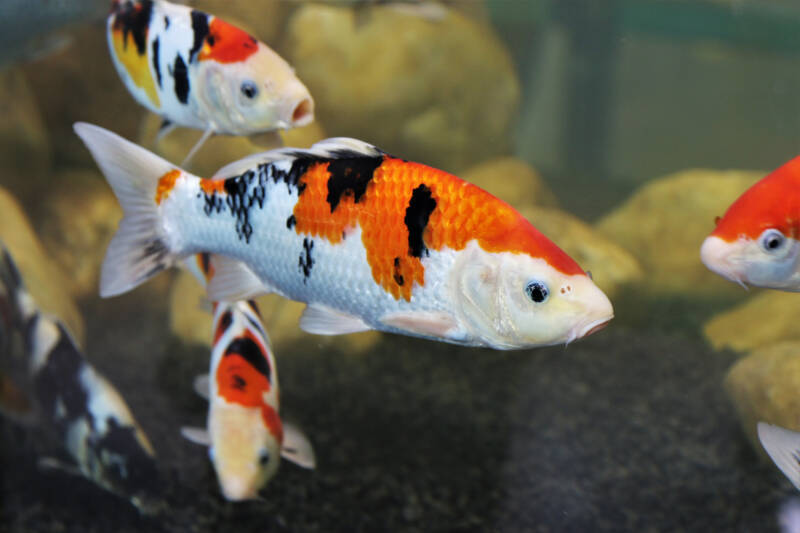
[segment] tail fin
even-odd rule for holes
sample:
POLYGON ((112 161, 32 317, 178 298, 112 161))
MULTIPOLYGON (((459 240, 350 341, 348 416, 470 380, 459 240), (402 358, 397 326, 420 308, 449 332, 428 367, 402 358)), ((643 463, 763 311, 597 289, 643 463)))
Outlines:
POLYGON ((800 433, 799 433, 763 422, 759 422, 757 427, 759 439, 764 448, 776 465, 792 483, 796 488, 800 489, 800 433))
POLYGON ((85 143, 117 197, 124 211, 124 215, 106 253, 101 272, 100 293, 101 297, 109 297, 129 291, 177 261, 177 257, 171 253, 161 233, 156 200, 156 192, 159 178, 176 169, 174 165, 139 146, 105 129, 86 123, 75 123, 74 131, 85 143))

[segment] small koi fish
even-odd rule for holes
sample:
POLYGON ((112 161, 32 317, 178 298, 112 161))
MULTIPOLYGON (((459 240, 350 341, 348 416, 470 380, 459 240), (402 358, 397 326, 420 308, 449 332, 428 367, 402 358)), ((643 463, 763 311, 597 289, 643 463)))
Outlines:
MULTIPOLYGON (((262 325, 259 310, 254 301, 241 301, 233 303, 214 302, 213 344, 209 375, 195 379, 195 390, 209 401, 207 428, 182 428, 182 433, 188 440, 209 446, 209 454, 225 498, 234 501, 257 498, 259 490, 276 474, 281 456, 305 468, 314 468, 315 460, 311 444, 301 432, 289 424, 282 423, 279 413, 279 393, 277 369, 267 333, 262 325)), ((202 272, 209 274, 209 258, 207 254, 198 254, 197 261, 202 272)))
POLYGON ((101 296, 112 296, 129 290, 187 255, 203 251, 222 255, 207 291, 211 300, 239 300, 270 292, 308 304, 299 324, 305 331, 318 334, 341 334, 373 329, 472 346, 513 349, 569 342, 603 328, 613 317, 612 304, 578 264, 505 202, 446 172, 391 156, 368 143, 346 138, 327 139, 307 150, 279 149, 252 156, 225 166, 210 180, 196 177, 109 131, 87 124, 76 124, 75 131, 84 140, 126 212, 107 252, 101 275, 101 296))
POLYGON ((3 309, 14 309, 14 316, 2 312, 3 330, 7 332, 16 329, 23 333, 27 360, 27 383, 35 421, 64 446, 74 464, 63 463, 55 458, 42 458, 39 465, 85 477, 106 490, 128 500, 146 515, 160 510, 160 484, 152 446, 122 397, 112 384, 87 361, 62 323, 41 313, 25 288, 20 275, 8 251, 3 246, 0 255, 0 298, 3 302, 3 309))
POLYGON ((295 75, 291 66, 270 48, 242 30, 210 14, 161 0, 114 0, 107 24, 108 45, 114 64, 126 87, 140 104, 164 118, 163 134, 176 125, 200 129, 206 132, 187 157, 187 161, 211 134, 247 135, 306 125, 313 120, 314 103, 307 89, 295 75))
POLYGON ((756 286, 796 292, 800 290, 800 219, 798 215, 800 204, 797 193, 800 189, 800 157, 796 157, 759 181, 743 193, 716 222, 716 227, 703 243, 700 252, 703 263, 712 271, 745 287, 749 284, 756 286))

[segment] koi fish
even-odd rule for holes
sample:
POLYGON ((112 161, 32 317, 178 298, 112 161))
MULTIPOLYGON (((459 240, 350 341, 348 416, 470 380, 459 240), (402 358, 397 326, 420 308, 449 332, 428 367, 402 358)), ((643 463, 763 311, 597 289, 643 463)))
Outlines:
POLYGON ((757 428, 759 440, 767 453, 776 465, 798 490, 800 490, 800 433, 763 422, 759 422, 757 428))
POLYGON ((2 314, 4 332, 16 329, 24 334, 28 380, 35 421, 64 446, 72 462, 65 463, 53 458, 43 458, 39 465, 83 476, 110 492, 127 499, 143 513, 150 514, 159 510, 160 486, 153 448, 122 397, 112 384, 87 361, 62 323, 41 313, 25 288, 20 275, 8 251, 3 247, 0 256, 0 298, 3 302, 3 309, 14 309, 14 315, 2 314))
POLYGON ((295 75, 292 67, 270 48, 242 30, 210 14, 161 0, 114 0, 107 24, 108 45, 114 64, 125 85, 139 104, 164 118, 167 130, 176 125, 204 130, 205 134, 189 154, 187 160, 212 133, 246 135, 306 125, 313 120, 314 103, 307 89, 295 75))
POLYGON ((712 271, 745 287, 749 283, 755 286, 790 291, 800 291, 800 243, 797 239, 800 228, 800 204, 797 193, 800 189, 800 157, 796 157, 777 169, 756 183, 741 195, 716 222, 716 227, 703 243, 700 252, 703 263, 712 271))
MULTIPOLYGON (((279 416, 279 391, 277 369, 267 333, 263 326, 258 308, 254 301, 239 301, 234 303, 214 302, 213 343, 209 374, 195 379, 195 390, 209 401, 207 429, 183 427, 181 433, 190 441, 207 446, 222 492, 226 499, 234 501, 257 498, 259 490, 276 474, 281 456, 307 469, 316 467, 313 448, 305 436, 290 424, 284 424, 279 416)), ((202 280, 212 273, 209 254, 198 254, 185 262, 192 272, 202 280)))
POLYGON ((210 180, 196 177, 136 145, 95 125, 75 124, 75 130, 91 152, 126 212, 107 252, 101 272, 101 295, 105 297, 126 292, 187 255, 203 251, 222 255, 207 291, 212 300, 240 300, 270 291, 307 304, 299 326, 315 334, 340 334, 373 329, 472 346, 513 349, 573 341, 604 327, 614 315, 610 301, 578 264, 507 204, 479 188, 445 172, 393 157, 367 143, 347 138, 327 139, 307 150, 279 149, 252 156, 225 166, 210 180))

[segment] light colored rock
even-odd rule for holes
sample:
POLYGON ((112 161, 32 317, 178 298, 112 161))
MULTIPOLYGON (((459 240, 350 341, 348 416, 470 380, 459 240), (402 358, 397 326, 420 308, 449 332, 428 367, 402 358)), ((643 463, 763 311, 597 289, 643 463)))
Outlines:
POLYGON ((705 336, 715 349, 727 348, 739 351, 750 351, 766 345, 782 341, 800 341, 800 328, 797 321, 800 316, 800 294, 776 291, 763 290, 740 305, 715 316, 704 325, 703 330, 705 336))
POLYGON ((51 257, 69 273, 71 282, 68 287, 73 296, 79 299, 97 294, 99 283, 99 271, 105 252, 122 216, 122 211, 115 196, 98 171, 94 170, 62 172, 53 177, 53 190, 44 203, 40 222, 38 226, 44 245, 51 257))
POLYGON ((725 380, 725 387, 735 407, 743 427, 756 449, 761 450, 756 433, 756 425, 758 421, 764 421, 797 431, 800 429, 800 341, 773 344, 758 350, 737 362, 730 370, 725 380))
MULTIPOLYGON (((338 336, 312 336, 299 329, 299 319, 306 304, 285 299, 273 294, 258 297, 256 301, 262 316, 262 321, 270 337, 272 346, 276 353, 283 353, 290 350, 292 344, 304 339, 313 341, 324 346, 329 346, 336 342, 343 350, 356 354, 368 352, 380 340, 380 333, 374 331, 338 336)), ((210 346, 212 319, 210 311, 211 305, 207 299, 205 291, 198 281, 187 271, 182 270, 177 275, 170 292, 170 326, 174 334, 185 342, 210 346)))
POLYGON ((483 162, 462 173, 459 177, 478 186, 510 204, 518 209, 525 206, 532 205, 556 207, 558 203, 555 195, 535 169, 522 160, 512 157, 500 157, 483 162))
POLYGON ((65 323, 79 344, 84 346, 85 334, 84 321, 67 288, 70 284, 66 275, 57 262, 47 255, 24 212, 14 197, 0 187, 0 238, 9 250, 23 278, 27 289, 42 310, 57 317, 65 323))
MULTIPOLYGON (((256 143, 246 136, 212 135, 193 157, 185 169, 199 176, 210 177, 222 166, 252 154, 274 149, 282 146, 282 139, 276 131, 255 136, 256 143)), ((156 144, 155 142, 162 119, 158 116, 149 112, 142 124, 139 143, 177 165, 180 165, 203 134, 200 130, 179 127, 166 135, 156 144)))
POLYGON ((518 113, 520 87, 510 56, 490 27, 473 20, 454 10, 449 10, 442 21, 431 21, 380 5, 357 8, 314 4, 301 6, 289 19, 286 44, 282 48, 315 99, 315 112, 330 134, 352 136, 377 145, 390 153, 451 171, 458 171, 474 163, 509 151, 511 123, 518 113))
POLYGON ((621 206, 601 219, 596 226, 600 233, 620 244, 638 258, 647 275, 643 278, 648 291, 682 293, 693 297, 700 296, 741 294, 742 288, 709 271, 700 260, 699 249, 705 237, 713 230, 715 217, 723 215, 728 206, 752 184, 764 176, 764 172, 744 171, 725 171, 693 169, 656 179, 645 185, 621 206))
POLYGON ((612 241, 598 233, 595 229, 571 214, 555 208, 529 206, 521 209, 520 213, 524 216, 540 231, 553 241, 577 262, 583 268, 591 272, 593 281, 611 298, 624 285, 638 282, 644 275, 637 259, 627 251, 612 241))
POLYGON ((0 144, 3 148, 3 156, 0 160, 0 173, 4 185, 13 194, 27 204, 49 183, 52 156, 50 143, 44 123, 30 85, 21 70, 14 69, 0 73, 0 144))

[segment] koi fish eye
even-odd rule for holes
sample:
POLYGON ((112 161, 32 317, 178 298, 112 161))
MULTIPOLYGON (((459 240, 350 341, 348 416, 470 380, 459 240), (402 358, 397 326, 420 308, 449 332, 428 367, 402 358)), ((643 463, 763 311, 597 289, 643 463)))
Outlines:
POLYGON ((531 281, 525 286, 525 291, 527 295, 533 302, 537 303, 541 303, 547 300, 549 295, 549 291, 546 285, 538 281, 531 281))
POLYGON ((260 466, 266 466, 269 461, 269 454, 267 450, 261 450, 259 454, 258 461, 260 466))
POLYGON ((241 93, 247 98, 252 100, 257 96, 259 91, 257 86, 254 82, 250 80, 246 80, 241 84, 240 89, 241 93))
POLYGON ((776 251, 782 247, 786 240, 785 236, 780 231, 773 229, 767 229, 762 234, 760 238, 760 243, 764 251, 770 253, 776 251))

